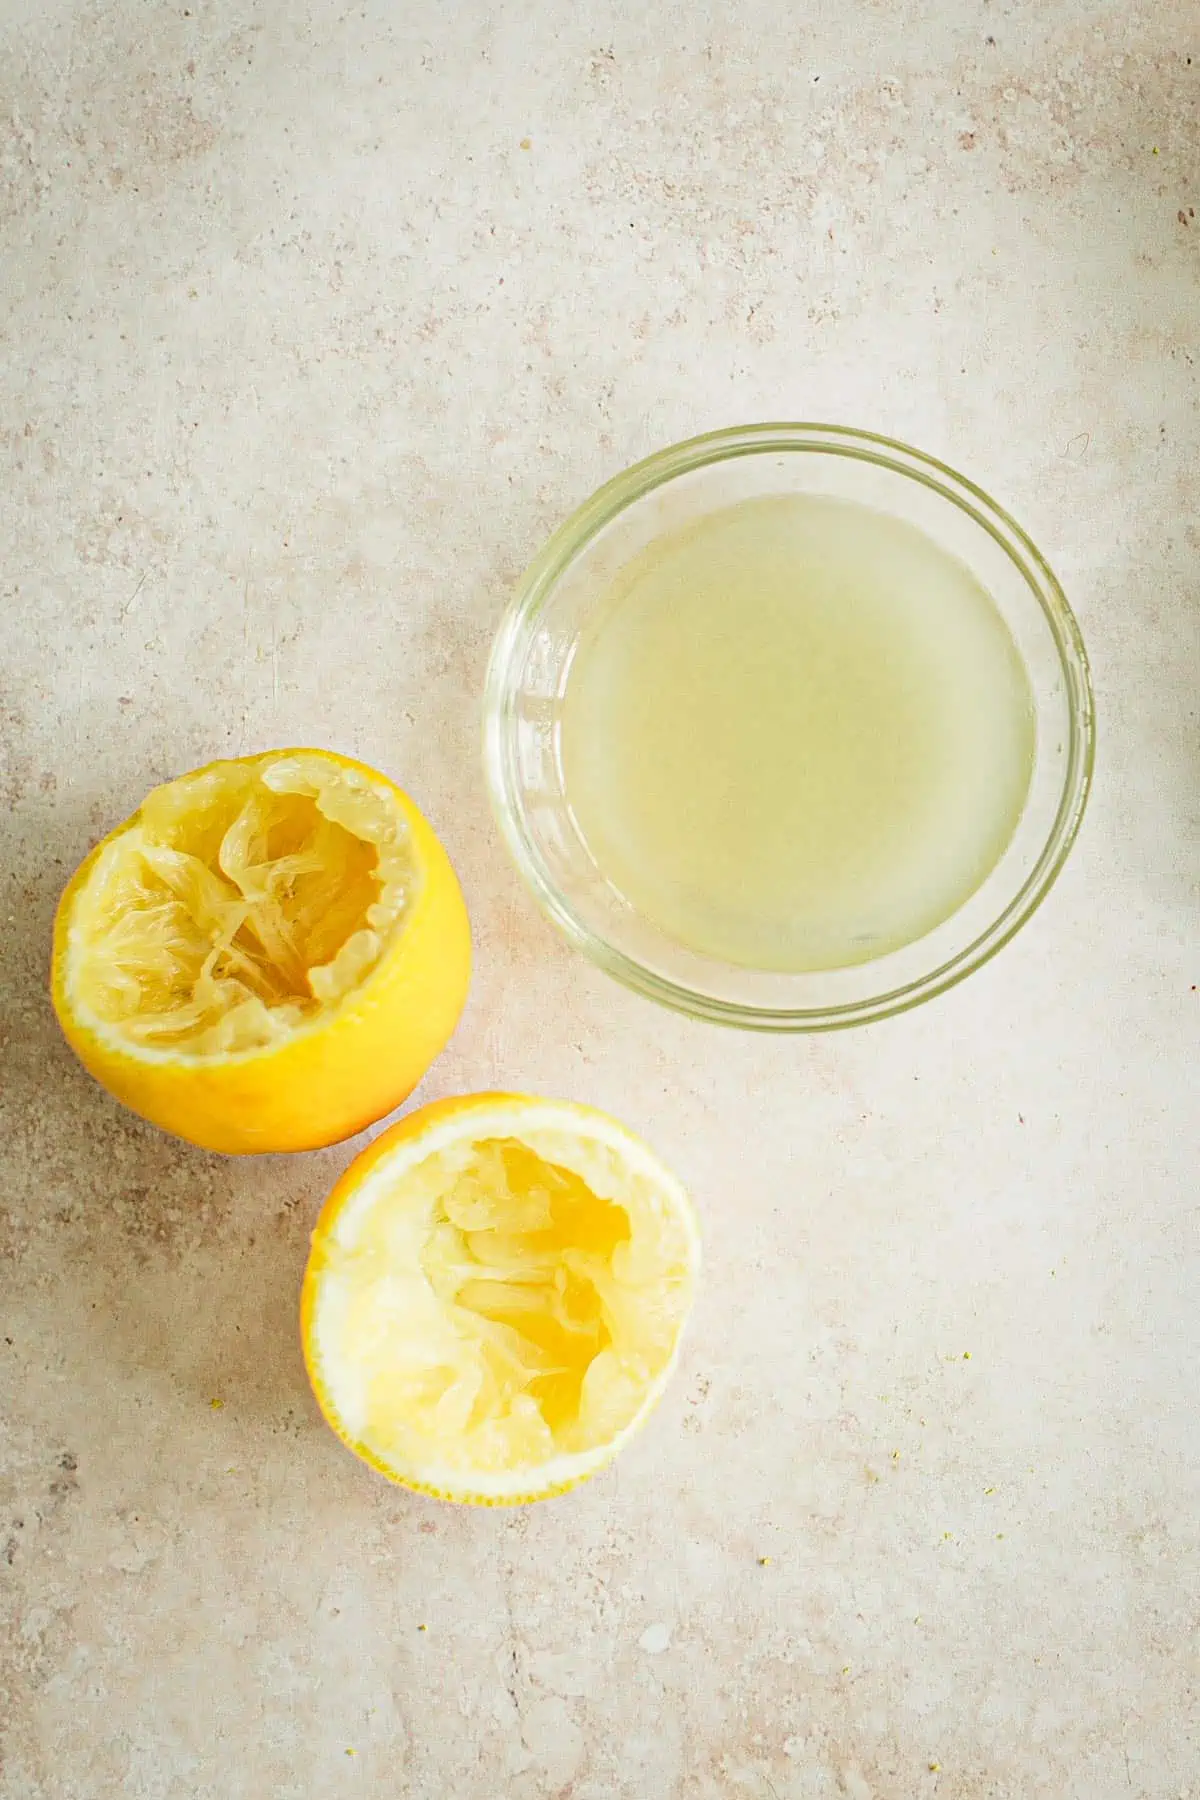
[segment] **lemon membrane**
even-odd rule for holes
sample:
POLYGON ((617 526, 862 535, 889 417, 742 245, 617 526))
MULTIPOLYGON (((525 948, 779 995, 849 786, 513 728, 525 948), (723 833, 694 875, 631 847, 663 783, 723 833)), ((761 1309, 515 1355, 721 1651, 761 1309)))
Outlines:
POLYGON ((360 985, 404 920, 417 880, 406 823, 367 777, 347 766, 301 752, 271 760, 218 763, 153 790, 131 826, 105 848, 76 909, 66 971, 77 1001, 108 1036, 137 1048, 212 1057, 279 1043, 360 985))
POLYGON ((716 511, 654 541, 618 573, 575 652, 567 678, 559 727, 564 786, 573 817, 600 872, 630 905, 681 945, 730 963, 763 970, 809 972, 860 964, 912 943, 951 916, 982 883, 1008 846, 1029 790, 1035 751, 1035 709, 1026 668, 998 608, 967 567, 906 521, 831 496, 788 494, 759 498, 716 511))

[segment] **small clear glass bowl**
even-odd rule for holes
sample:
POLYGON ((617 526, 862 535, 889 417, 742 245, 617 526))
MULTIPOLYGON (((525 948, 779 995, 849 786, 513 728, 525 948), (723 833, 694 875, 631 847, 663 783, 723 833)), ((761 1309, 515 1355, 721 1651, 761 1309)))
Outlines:
POLYGON ((664 449, 605 484, 556 531, 526 573, 501 625, 492 651, 484 702, 484 767, 496 815, 516 865, 546 914, 572 944, 627 986, 693 1016, 762 1031, 814 1031, 868 1022, 903 1011, 955 984, 994 955, 1032 915, 1059 873, 1079 827, 1090 784, 1094 745, 1093 702, 1083 642, 1065 596, 1043 557, 1020 527, 978 487, 926 454, 874 434, 828 425, 779 423, 725 429, 664 449), (575 647, 619 569, 656 537, 724 506, 779 493, 817 494, 852 500, 908 521, 969 567, 1001 612, 1026 665, 1036 712, 1036 758, 1026 802, 1009 847, 983 883, 948 920, 905 947, 856 966, 811 973, 758 971, 704 956, 673 940, 637 911, 605 880, 575 823, 564 782, 560 735, 563 694, 575 647))

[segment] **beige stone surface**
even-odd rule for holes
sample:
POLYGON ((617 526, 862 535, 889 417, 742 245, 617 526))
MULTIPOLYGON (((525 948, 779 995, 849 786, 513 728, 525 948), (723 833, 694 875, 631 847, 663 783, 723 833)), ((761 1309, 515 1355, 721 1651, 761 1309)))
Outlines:
POLYGON ((1200 1795, 1200 1393, 1197 1292, 1200 783, 1200 15, 1184 0, 815 0, 807 6, 395 0, 0 0, 0 1793, 4 1800, 369 1797, 385 1800, 1171 1800, 1200 1795), (477 708, 487 643, 515 576, 549 528, 599 481, 645 451, 698 429, 760 417, 823 417, 902 435, 976 477, 1026 524, 1064 578, 1093 652, 1101 736, 1095 800, 1069 869, 1033 925, 965 987, 899 1021, 822 1041, 744 1039, 680 1020, 620 991, 561 946, 524 896, 491 827, 477 763, 477 708), (44 992, 50 916, 66 872, 154 781, 218 754, 312 740, 393 771, 430 811, 463 874, 479 963, 467 1017, 424 1092, 513 1085, 594 1101, 643 1131, 692 1183, 706 1230, 708 1278, 672 1394, 620 1466, 575 1496, 515 1514, 458 1512, 397 1493, 349 1458, 318 1420, 297 1353, 296 1294, 315 1208, 353 1147, 295 1160, 223 1161, 162 1137, 106 1100, 59 1042, 44 992))

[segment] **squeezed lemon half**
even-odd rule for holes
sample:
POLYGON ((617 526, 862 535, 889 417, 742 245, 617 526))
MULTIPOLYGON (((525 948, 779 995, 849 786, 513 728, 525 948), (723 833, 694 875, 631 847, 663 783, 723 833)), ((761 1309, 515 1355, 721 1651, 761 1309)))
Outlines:
POLYGON ((644 1421, 669 1380, 694 1292, 700 1254, 695 1214, 681 1185, 642 1142, 605 1115, 577 1105, 523 1096, 482 1094, 425 1107, 387 1132, 353 1163, 326 1201, 315 1230, 300 1303, 304 1355, 317 1399, 331 1427, 354 1452, 396 1482, 449 1500, 486 1504, 523 1503, 566 1491, 605 1465, 644 1421))
POLYGON ((306 748, 214 763, 151 791, 136 813, 95 848, 68 884, 56 917, 52 980, 54 1006, 68 1041, 97 1080, 137 1112, 183 1138, 222 1151, 280 1151, 324 1146, 378 1119, 404 1099, 449 1038, 465 1000, 470 964, 469 926, 459 886, 443 848, 409 797, 377 771, 325 751, 306 748))

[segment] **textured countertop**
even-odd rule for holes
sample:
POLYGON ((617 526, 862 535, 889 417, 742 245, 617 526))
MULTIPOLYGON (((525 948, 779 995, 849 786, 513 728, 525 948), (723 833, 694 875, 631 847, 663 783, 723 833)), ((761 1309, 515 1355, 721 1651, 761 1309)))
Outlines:
POLYGON ((1200 792, 1200 29, 1192 6, 1046 0, 633 6, 210 0, 0 0, 0 1793, 4 1800, 369 1797, 385 1800, 1171 1800, 1200 1795, 1200 1399, 1197 1252, 1200 792), (1028 527, 1066 584, 1092 652, 1101 736, 1096 789, 1078 848, 1042 912, 1000 958, 957 991, 894 1023, 810 1042, 721 1035, 627 995, 561 946, 517 885, 490 822, 477 763, 477 704, 488 641, 513 580, 549 529, 603 477, 680 435, 758 417, 828 418, 903 436, 975 477, 1028 527), (350 1147, 307 1158, 221 1161, 144 1128, 88 1082, 58 1039, 44 992, 51 911, 69 868, 156 780, 217 755, 291 742, 331 744, 395 773, 430 813, 460 869, 476 929, 477 973, 464 1025, 422 1092, 514 1085, 599 1103, 642 1131, 692 1184, 707 1235, 707 1280, 673 1390, 619 1467, 574 1496, 514 1515, 458 1511, 397 1493, 350 1458, 318 1420, 297 1352, 296 1295, 312 1218, 350 1147))

